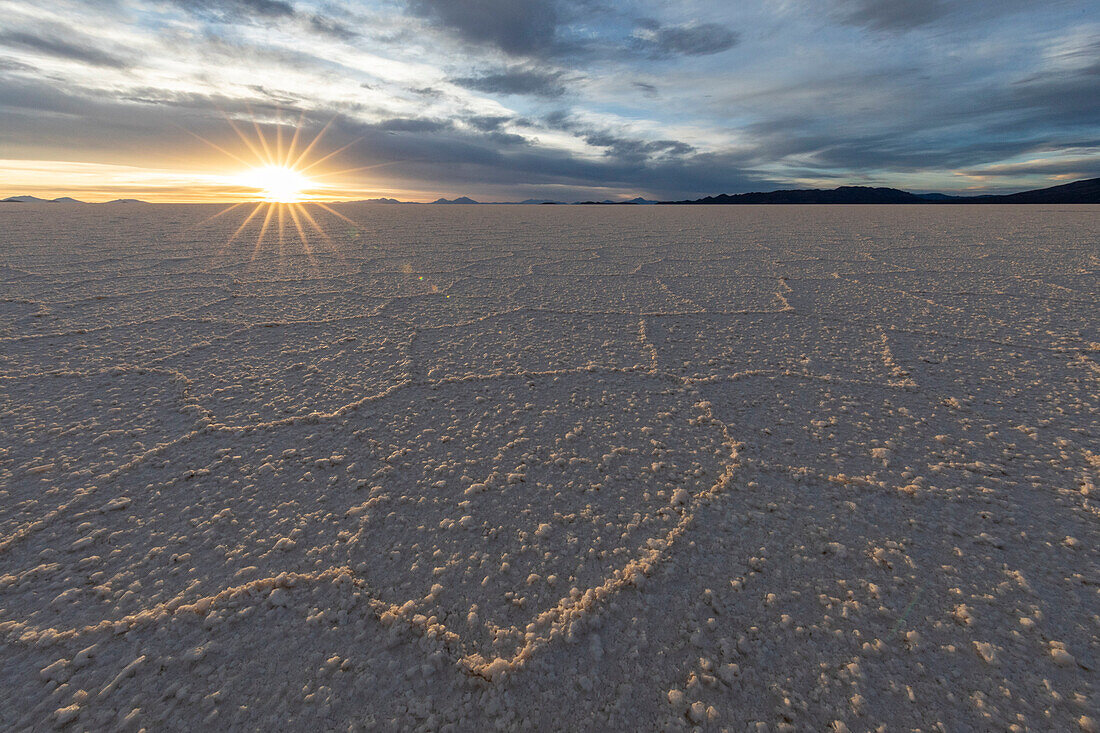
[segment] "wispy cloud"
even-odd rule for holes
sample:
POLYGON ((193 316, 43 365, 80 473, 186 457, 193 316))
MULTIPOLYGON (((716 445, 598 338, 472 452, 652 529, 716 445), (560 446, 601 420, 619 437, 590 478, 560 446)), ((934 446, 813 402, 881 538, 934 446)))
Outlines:
POLYGON ((527 67, 509 67, 500 71, 472 77, 460 77, 450 80, 456 84, 471 89, 492 94, 509 95, 530 95, 542 97, 558 97, 565 93, 566 87, 563 81, 563 71, 548 71, 527 67))
POLYGON ((131 65, 131 61, 97 46, 92 41, 83 39, 80 34, 64 29, 65 38, 60 38, 61 29, 55 28, 50 29, 50 36, 23 31, 14 31, 0 32, 0 45, 28 51, 33 55, 40 54, 79 62, 93 66, 119 68, 126 68, 131 65))

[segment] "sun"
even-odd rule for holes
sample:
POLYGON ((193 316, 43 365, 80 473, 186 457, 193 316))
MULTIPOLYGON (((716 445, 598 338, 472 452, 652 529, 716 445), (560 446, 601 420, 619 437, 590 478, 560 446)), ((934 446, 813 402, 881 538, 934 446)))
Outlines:
POLYGON ((288 166, 282 165, 264 165, 243 173, 239 178, 239 183, 244 186, 258 190, 265 201, 284 204, 298 203, 308 198, 306 192, 312 185, 312 181, 300 172, 288 166))
POLYGON ((291 226, 297 234, 304 252, 312 264, 316 264, 310 238, 313 231, 330 247, 335 245, 307 207, 314 206, 342 220, 358 232, 359 224, 318 199, 333 189, 322 181, 327 177, 342 175, 380 166, 367 166, 334 171, 318 168, 359 141, 355 140, 335 150, 319 157, 312 155, 326 132, 335 121, 331 120, 306 144, 302 139, 304 111, 291 129, 288 140, 281 114, 276 115, 274 135, 265 135, 259 121, 253 117, 251 125, 255 132, 254 139, 245 133, 233 118, 226 116, 226 120, 249 152, 239 155, 195 133, 188 131, 191 135, 241 164, 245 169, 241 172, 218 177, 225 185, 239 191, 243 188, 251 200, 233 204, 192 226, 203 225, 251 203, 255 205, 227 241, 222 251, 228 249, 254 220, 261 222, 252 255, 254 260, 260 253, 270 229, 277 230, 280 252, 284 243, 284 233, 291 226))

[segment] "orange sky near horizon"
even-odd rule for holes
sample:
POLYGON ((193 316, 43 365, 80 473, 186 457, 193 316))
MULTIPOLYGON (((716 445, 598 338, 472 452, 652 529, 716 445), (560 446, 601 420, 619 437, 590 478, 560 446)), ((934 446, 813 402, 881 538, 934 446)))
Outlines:
MULTIPOLYGON (((265 199, 265 191, 257 175, 249 176, 250 172, 266 166, 262 161, 250 166, 228 159, 203 166, 176 169, 80 162, 0 159, 0 200, 11 196, 28 195, 50 199, 67 196, 91 203, 123 198, 137 198, 154 203, 232 203, 265 199)), ((398 196, 405 200, 421 200, 422 193, 374 186, 374 182, 360 179, 337 182, 326 180, 321 172, 316 177, 306 174, 309 183, 302 190, 301 200, 335 201, 398 196)))

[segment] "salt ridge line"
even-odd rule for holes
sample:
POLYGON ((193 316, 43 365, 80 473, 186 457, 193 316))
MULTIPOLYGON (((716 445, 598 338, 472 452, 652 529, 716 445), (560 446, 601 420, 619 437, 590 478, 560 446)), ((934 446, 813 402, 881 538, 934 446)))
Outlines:
MULTIPOLYGON (((686 386, 738 381, 750 378, 785 378, 811 380, 840 384, 847 383, 907 390, 909 386, 892 384, 882 385, 867 381, 838 378, 833 376, 770 370, 756 370, 707 378, 691 378, 656 370, 644 371, 611 367, 581 367, 571 370, 557 370, 542 372, 503 372, 485 375, 463 375, 432 381, 419 382, 409 379, 395 383, 378 393, 367 395, 346 404, 329 413, 313 413, 290 416, 282 419, 243 425, 227 425, 218 423, 212 413, 199 420, 200 427, 169 441, 162 442, 109 472, 96 477, 97 483, 76 491, 72 499, 38 520, 14 529, 10 535, 0 540, 0 554, 17 542, 46 527, 92 496, 105 485, 167 450, 186 443, 200 435, 215 432, 242 434, 299 424, 315 424, 339 418, 367 404, 382 400, 410 387, 436 388, 449 384, 571 376, 595 373, 633 375, 644 378, 652 378, 686 386)), ((175 370, 158 370, 135 367, 128 370, 115 367, 96 374, 145 373, 165 373, 176 376, 175 370)), ((208 412, 205 408, 196 404, 197 409, 208 412)))
MULTIPOLYGON (((380 622, 387 626, 401 619, 413 633, 440 640, 453 657, 455 664, 469 674, 493 682, 524 667, 539 651, 571 632, 572 625, 584 622, 598 612, 612 596, 630 587, 640 587, 692 526, 697 508, 716 499, 730 486, 739 465, 737 442, 731 437, 727 426, 713 415, 710 403, 703 401, 694 405, 706 419, 720 428, 730 459, 715 484, 688 500, 676 525, 663 537, 648 540, 646 549, 599 585, 588 589, 577 598, 563 597, 556 606, 537 615, 524 630, 525 643, 510 657, 485 658, 482 654, 454 651, 462 644, 460 635, 439 623, 430 626, 426 617, 415 613, 415 600, 400 604, 384 601, 371 594, 365 580, 349 567, 333 567, 318 573, 287 572, 224 589, 212 595, 188 601, 184 598, 186 591, 174 598, 147 609, 116 619, 108 619, 76 629, 39 628, 16 620, 0 620, 0 632, 6 633, 10 640, 25 645, 53 644, 91 634, 108 631, 116 633, 150 624, 164 624, 169 617, 181 614, 205 615, 215 606, 229 600, 239 600, 251 591, 293 587, 299 581, 319 583, 349 578, 358 588, 367 592, 371 608, 380 622)), ((101 697, 114 688, 110 685, 101 692, 101 697)))
MULTIPOLYGON (((924 302, 934 307, 941 308, 966 317, 973 317, 974 315, 958 307, 944 304, 902 288, 888 288, 876 283, 864 282, 850 277, 846 277, 836 273, 837 278, 854 284, 872 287, 890 292, 896 292, 910 298, 924 302)), ((1009 324, 1001 320, 990 317, 984 314, 977 314, 977 316, 1000 328, 1009 330, 1009 324)))
MULTIPOLYGON (((0 343, 16 343, 26 341, 40 340, 46 338, 63 338, 68 336, 93 334, 122 328, 146 325, 178 319, 186 312, 197 310, 221 302, 229 301, 231 298, 219 298, 212 301, 195 306, 179 313, 168 314, 123 324, 113 324, 94 327, 77 328, 62 332, 39 334, 29 334, 21 336, 0 336, 0 343)), ((209 319, 193 319, 197 322, 209 322, 209 319)))
POLYGON ((658 354, 654 345, 648 337, 646 327, 646 320, 643 318, 639 320, 638 331, 638 337, 642 350, 648 354, 651 364, 650 373, 656 374, 660 368, 658 354))
MULTIPOLYGON (((600 601, 601 591, 594 590, 572 603, 559 606, 542 615, 528 627, 528 633, 547 618, 552 618, 550 633, 545 637, 538 637, 518 651, 512 659, 498 657, 488 661, 479 655, 462 657, 460 662, 471 673, 494 680, 506 672, 522 667, 534 652, 560 635, 561 631, 569 621, 585 617, 584 611, 592 606, 593 600, 600 601)), ((213 604, 223 600, 227 593, 231 597, 239 596, 241 592, 258 588, 263 589, 279 585, 278 578, 273 577, 230 588, 216 594, 185 603, 178 598, 149 610, 133 614, 116 621, 106 620, 72 633, 88 633, 104 629, 106 625, 118 630, 121 625, 139 625, 153 617, 163 618, 161 611, 205 613, 213 604)), ((355 573, 345 568, 333 568, 320 574, 293 574, 287 577, 292 579, 319 582, 347 574, 355 579, 355 573)), ((384 608, 379 612, 379 617, 386 624, 409 613, 391 603, 388 609, 384 608)), ((627 585, 637 583, 631 579, 635 567, 651 569, 645 560, 635 560, 620 572, 627 585)), ((38 631, 45 640, 69 638, 70 632, 47 629, 38 631)), ((861 477, 823 476, 827 480, 839 483, 848 483, 861 477)), ((679 525, 668 536, 674 539, 680 535, 675 532, 691 521, 686 512, 679 525)), ((33 629, 19 625, 22 641, 30 640, 33 629)), ((621 587, 612 577, 609 581, 611 591, 621 587)), ((726 479, 732 467, 728 467, 716 487, 726 479)), ((440 638, 448 638, 445 631, 434 635, 440 638)), ((728 440, 728 431, 723 425, 723 431, 728 440)), ((875 485, 875 483, 864 481, 864 485, 875 485)), ((412 622, 412 628, 423 625, 412 622)), ((787 470, 795 470, 788 466, 782 466, 787 470)), ((379 606, 375 604, 375 610, 379 611, 379 606)), ((364 587, 357 581, 356 586, 364 587)), ((705 407, 709 413, 709 404, 705 407)))
MULTIPOLYGON (((1081 346, 1055 346, 1008 341, 975 336, 960 335, 925 329, 920 329, 887 324, 880 327, 886 331, 892 333, 901 333, 922 336, 931 336, 954 341, 986 344, 1014 349, 1020 349, 1054 353, 1076 353, 1100 351, 1100 344, 1085 344, 1081 346)), ((851 326, 851 322, 841 318, 820 313, 804 313, 800 315, 818 320, 832 322, 851 326)))
POLYGON ((917 389, 919 386, 916 381, 911 378, 910 373, 899 365, 894 358, 885 329, 879 328, 881 343, 881 355, 884 364, 894 378, 890 383, 892 386, 917 389))
MULTIPOLYGON (((0 540, 0 553, 6 551, 15 543, 44 528, 83 500, 93 495, 102 486, 93 484, 76 491, 72 499, 61 506, 47 512, 44 517, 31 523, 15 529, 10 535, 0 540)), ((108 482, 122 475, 127 471, 140 465, 152 457, 158 455, 171 448, 184 444, 203 433, 203 430, 193 430, 174 439, 160 443, 136 457, 109 472, 95 478, 99 481, 108 482)))
MULTIPOLYGON (((290 417, 284 420, 242 427, 236 426, 208 425, 211 429, 236 432, 242 431, 249 432, 256 429, 296 424, 301 421, 312 423, 324 419, 330 419, 338 417, 357 408, 368 401, 379 399, 410 383, 399 384, 377 395, 364 397, 360 400, 346 405, 327 415, 314 413, 303 418, 290 417)), ((159 448, 168 448, 171 444, 163 444, 136 458, 128 464, 119 467, 111 478, 117 477, 128 468, 136 467, 148 457, 157 453, 159 448)), ((44 527, 49 520, 39 524, 33 525, 22 532, 17 532, 8 543, 0 544, 0 551, 6 549, 12 541, 24 537, 35 529, 44 527)), ((87 492, 80 495, 71 502, 58 509, 50 519, 55 519, 74 505, 76 501, 94 493, 95 486, 87 492)), ((179 373, 168 370, 149 370, 153 373, 168 373, 179 378, 179 373)), ((563 372, 552 372, 540 373, 536 376, 562 376, 563 372)), ((652 352, 654 363, 654 373, 656 373, 657 354, 655 348, 652 352)), ((586 367, 583 371, 569 372, 577 374, 594 371, 586 367)), ((473 381, 468 378, 454 379, 454 382, 473 381)), ((729 441, 728 429, 723 425, 723 433, 729 441)), ((185 396, 186 386, 181 391, 181 396, 185 396)), ((527 379, 535 374, 528 374, 522 376, 527 379)), ((112 370, 112 374, 123 373, 118 370, 112 370)), ((736 456, 736 449, 731 448, 732 454, 736 456)), ((199 432, 199 431, 183 437, 187 438, 199 432)), ((644 337, 644 320, 641 324, 644 337)), ((496 664, 501 660, 496 660, 491 664, 496 664)), ((209 418, 201 422, 210 422, 209 418)), ((480 381, 476 376, 473 380, 480 381)), ((686 383, 680 378, 681 383, 686 383)), ((189 379, 186 384, 191 384, 189 379)), ((106 475, 99 478, 107 478, 106 475)))

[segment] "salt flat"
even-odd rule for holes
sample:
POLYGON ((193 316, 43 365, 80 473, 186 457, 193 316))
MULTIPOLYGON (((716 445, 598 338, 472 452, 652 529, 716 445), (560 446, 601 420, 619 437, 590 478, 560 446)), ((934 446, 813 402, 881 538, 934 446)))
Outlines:
POLYGON ((413 729, 1004 730, 1097 730, 1100 674, 1100 309, 1100 218, 1097 207, 496 207, 347 205, 313 213, 328 235, 303 242, 289 221, 258 245, 259 217, 231 241, 245 208, 204 223, 217 207, 10 205, 0 213, 0 728, 33 729, 413 729))

